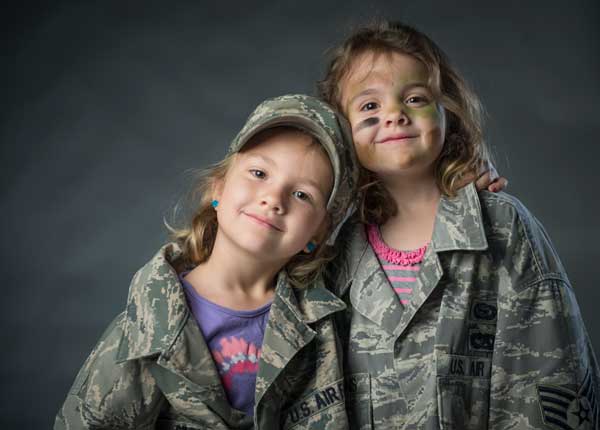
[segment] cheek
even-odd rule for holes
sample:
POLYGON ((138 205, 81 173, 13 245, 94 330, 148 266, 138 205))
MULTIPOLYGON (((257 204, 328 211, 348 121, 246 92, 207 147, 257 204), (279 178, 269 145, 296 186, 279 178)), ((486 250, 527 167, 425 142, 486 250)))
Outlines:
POLYGON ((424 137, 426 141, 429 145, 442 147, 445 139, 445 115, 442 107, 438 107, 434 105, 427 106, 427 108, 414 113, 415 121, 419 123, 424 137))
POLYGON ((325 219, 327 214, 325 207, 317 209, 307 209, 297 212, 297 222, 303 224, 303 231, 308 235, 312 236, 322 223, 325 219))
POLYGON ((435 127, 430 130, 425 136, 425 142, 430 149, 430 152, 433 153, 434 158, 437 158, 441 153, 444 145, 445 135, 444 131, 439 127, 435 127))
POLYGON ((221 202, 218 204, 221 206, 225 206, 231 209, 235 209, 239 206, 245 203, 252 198, 252 187, 243 181, 229 181, 224 188, 221 197, 221 202))
POLYGON ((372 146, 366 143, 362 143, 355 139, 354 144, 355 152, 358 160, 361 165, 367 168, 371 168, 372 160, 372 146))
POLYGON ((372 144, 375 138, 377 132, 376 127, 366 127, 368 128, 363 128, 357 131, 353 131, 353 138, 354 148, 358 158, 361 164, 365 164, 367 158, 370 157, 373 150, 374 149, 372 144))

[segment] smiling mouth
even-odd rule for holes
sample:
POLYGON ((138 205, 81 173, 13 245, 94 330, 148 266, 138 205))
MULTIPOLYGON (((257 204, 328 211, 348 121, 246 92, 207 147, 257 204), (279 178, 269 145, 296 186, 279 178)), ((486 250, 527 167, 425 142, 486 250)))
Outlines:
POLYGON ((391 136, 381 140, 374 143, 378 144, 388 144, 401 143, 406 141, 417 137, 416 135, 400 135, 396 136, 391 136))
POLYGON ((244 212, 242 213, 247 216, 250 220, 257 224, 266 228, 281 232, 283 230, 275 225, 271 223, 266 219, 259 216, 244 212))

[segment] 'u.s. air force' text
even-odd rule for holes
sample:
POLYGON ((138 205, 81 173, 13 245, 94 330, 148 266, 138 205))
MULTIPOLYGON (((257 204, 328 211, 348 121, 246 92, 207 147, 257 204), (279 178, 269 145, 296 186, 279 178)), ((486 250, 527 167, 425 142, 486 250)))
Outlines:
POLYGON ((491 370, 491 360, 483 357, 476 357, 453 355, 445 355, 439 358, 437 363, 438 369, 438 375, 468 377, 489 377, 491 370))
POLYGON ((320 388, 304 398, 299 402, 295 404, 285 412, 286 416, 284 428, 288 428, 308 418, 313 415, 344 401, 344 393, 343 382, 341 380, 320 388))

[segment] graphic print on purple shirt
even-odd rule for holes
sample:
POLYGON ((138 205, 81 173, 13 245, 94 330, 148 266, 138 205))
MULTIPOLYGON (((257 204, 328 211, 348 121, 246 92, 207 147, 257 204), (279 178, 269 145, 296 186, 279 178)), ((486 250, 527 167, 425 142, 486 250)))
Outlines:
POLYGON ((255 387, 259 360, 262 348, 262 343, 270 309, 270 303, 258 309, 247 311, 239 311, 223 307, 208 300, 198 294, 190 283, 183 278, 190 272, 183 272, 179 277, 185 292, 190 309, 196 320, 206 342, 220 375, 222 383, 230 403, 233 407, 244 412, 249 415, 253 415, 255 387))

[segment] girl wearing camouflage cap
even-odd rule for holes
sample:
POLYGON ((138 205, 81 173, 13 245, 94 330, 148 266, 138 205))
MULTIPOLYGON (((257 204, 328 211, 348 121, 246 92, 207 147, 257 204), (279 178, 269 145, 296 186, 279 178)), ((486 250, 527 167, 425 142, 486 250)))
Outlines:
POLYGON ((127 428, 146 429, 288 429, 346 429, 348 425, 345 408, 341 358, 332 315, 345 308, 344 303, 324 287, 319 273, 330 257, 326 242, 345 215, 358 176, 349 141, 348 127, 326 104, 308 96, 292 95, 267 100, 257 107, 231 145, 228 157, 207 171, 200 184, 201 200, 189 226, 174 231, 175 241, 163 247, 132 279, 126 309, 110 324, 78 374, 55 423, 55 429, 127 428))

